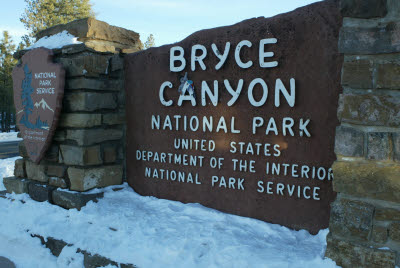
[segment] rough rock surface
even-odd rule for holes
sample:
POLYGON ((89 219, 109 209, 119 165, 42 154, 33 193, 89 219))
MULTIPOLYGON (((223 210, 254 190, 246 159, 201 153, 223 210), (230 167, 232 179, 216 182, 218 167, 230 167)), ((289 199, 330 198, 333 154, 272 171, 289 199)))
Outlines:
POLYGON ((103 21, 99 21, 93 18, 86 18, 84 19, 76 20, 66 24, 62 24, 51 27, 40 32, 35 37, 39 39, 46 36, 50 36, 61 32, 65 30, 76 37, 78 37, 78 41, 84 42, 86 46, 90 47, 97 51, 115 51, 115 48, 126 49, 140 50, 143 46, 139 38, 139 33, 119 27, 112 26, 103 21))

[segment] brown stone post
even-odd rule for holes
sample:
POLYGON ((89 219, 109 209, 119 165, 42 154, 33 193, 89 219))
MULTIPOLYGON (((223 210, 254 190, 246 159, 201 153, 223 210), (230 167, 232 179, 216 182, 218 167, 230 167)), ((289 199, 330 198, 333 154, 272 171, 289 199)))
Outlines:
POLYGON ((333 186, 338 195, 336 200, 332 205, 326 256, 335 260, 338 265, 345 267, 394 267, 400 263, 400 90, 400 4, 397 0, 341 0, 341 10, 344 20, 340 35, 339 49, 344 55, 342 74, 343 93, 339 100, 338 116, 341 124, 336 131, 335 151, 338 159, 333 165, 334 177, 333 186))
MULTIPOLYGON (((65 92, 59 126, 56 131, 52 145, 38 166, 28 159, 22 141, 20 145, 20 153, 24 158, 16 161, 15 176, 19 178, 27 178, 28 180, 3 179, 8 191, 16 190, 22 192, 27 192, 35 199, 39 201, 48 200, 55 203, 62 199, 58 195, 64 193, 53 189, 59 187, 82 192, 98 187, 121 184, 125 176, 125 96, 123 76, 123 54, 141 50, 142 44, 137 33, 122 28, 111 26, 106 23, 89 18, 74 21, 64 25, 58 25, 38 33, 37 38, 54 35, 65 30, 77 37, 82 44, 67 45, 62 48, 53 50, 55 61, 62 64, 66 71, 65 92)), ((14 56, 19 59, 25 51, 21 51, 14 56)), ((58 204, 67 208, 69 204, 58 204)))

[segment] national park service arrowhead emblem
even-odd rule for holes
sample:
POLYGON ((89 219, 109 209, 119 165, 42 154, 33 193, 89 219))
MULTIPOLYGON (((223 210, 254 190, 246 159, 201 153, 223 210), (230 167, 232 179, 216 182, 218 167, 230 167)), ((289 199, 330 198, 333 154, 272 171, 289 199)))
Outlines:
POLYGON ((22 135, 27 152, 31 160, 36 163, 39 163, 51 143, 52 138, 56 129, 62 105, 62 101, 64 93, 65 72, 61 64, 56 64, 52 62, 53 56, 52 50, 41 48, 28 51, 22 58, 22 63, 15 67, 12 73, 14 96, 14 102, 16 110, 16 121, 22 135))

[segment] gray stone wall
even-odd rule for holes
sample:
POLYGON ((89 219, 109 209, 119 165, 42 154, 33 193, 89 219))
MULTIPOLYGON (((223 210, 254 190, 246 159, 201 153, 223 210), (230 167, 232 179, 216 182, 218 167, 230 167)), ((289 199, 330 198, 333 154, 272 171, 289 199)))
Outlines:
MULTIPOLYGON (((64 25, 59 25, 39 33, 39 37, 48 36, 66 30, 78 37, 82 44, 71 45, 58 49, 53 49, 55 62, 61 63, 66 71, 65 91, 62 110, 58 127, 51 146, 38 166, 28 159, 23 143, 20 143, 20 154, 24 158, 16 161, 15 170, 15 176, 19 178, 25 178, 52 186, 70 189, 76 191, 85 191, 98 187, 121 184, 125 176, 125 96, 123 76, 123 56, 125 52, 133 52, 141 49, 142 45, 137 33, 109 25, 103 22, 90 19, 83 19, 64 25)), ((24 50, 15 55, 18 59, 23 55, 24 50)))
POLYGON ((333 166, 334 177, 333 186, 338 195, 336 200, 332 205, 326 256, 333 259, 342 267, 393 267, 400 265, 400 2, 396 0, 341 0, 341 9, 344 19, 340 35, 339 48, 344 55, 342 74, 343 93, 339 100, 338 117, 341 123, 336 132, 335 151, 338 159, 333 166))

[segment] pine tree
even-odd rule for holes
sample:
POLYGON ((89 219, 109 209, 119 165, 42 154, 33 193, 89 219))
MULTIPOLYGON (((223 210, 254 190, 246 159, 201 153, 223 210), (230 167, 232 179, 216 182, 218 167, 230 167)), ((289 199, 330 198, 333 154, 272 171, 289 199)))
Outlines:
POLYGON ((154 47, 155 45, 155 40, 153 34, 150 34, 147 39, 147 40, 144 45, 145 49, 147 49, 151 47, 154 47))
POLYGON ((11 74, 13 69, 17 62, 13 57, 13 54, 15 50, 15 45, 8 32, 4 30, 3 37, 0 41, 0 102, 1 124, 1 131, 7 131, 7 132, 11 130, 11 124, 15 124, 15 111, 13 103, 13 87, 11 74))
POLYGON ((18 51, 25 49, 31 46, 32 45, 31 41, 31 37, 30 39, 29 35, 25 35, 21 37, 22 41, 19 44, 17 50, 18 51))
POLYGON ((20 20, 24 25, 26 29, 30 31, 29 37, 33 37, 40 31, 58 24, 64 24, 77 19, 92 17, 96 16, 92 10, 92 5, 89 0, 25 0, 27 7, 24 14, 21 16, 20 20))

